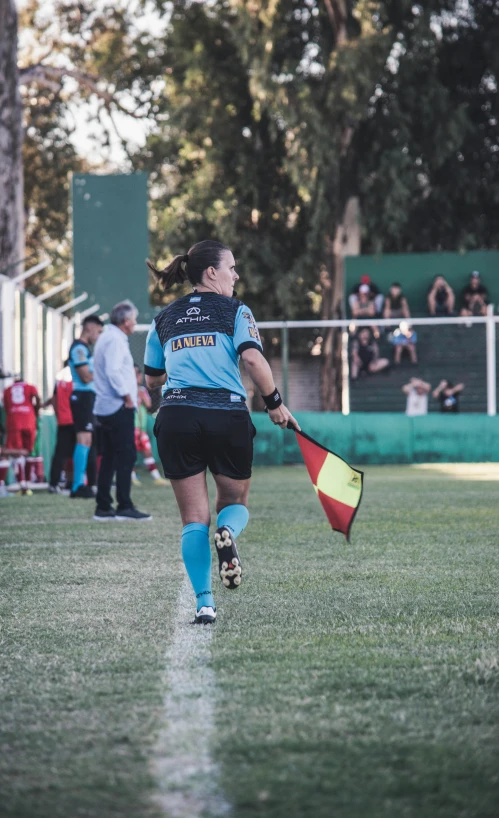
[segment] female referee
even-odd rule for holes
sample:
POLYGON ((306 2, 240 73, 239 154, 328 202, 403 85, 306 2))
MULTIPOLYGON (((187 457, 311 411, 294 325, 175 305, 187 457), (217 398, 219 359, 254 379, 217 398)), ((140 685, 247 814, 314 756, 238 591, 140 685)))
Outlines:
POLYGON ((233 589, 241 584, 242 568, 235 541, 247 524, 249 516, 247 506, 252 465, 254 428, 245 402, 246 394, 240 377, 239 358, 243 359, 247 372, 262 395, 272 422, 284 429, 289 422, 300 427, 282 402, 264 354, 255 320, 249 308, 233 297, 235 283, 238 279, 233 255, 229 248, 217 241, 206 240, 195 244, 187 254, 178 256, 162 271, 147 263, 165 290, 189 279, 193 292, 174 301, 155 317, 147 338, 144 363, 147 387, 152 388, 165 384, 154 431, 165 474, 171 481, 182 519, 182 556, 197 599, 196 625, 215 622, 216 609, 211 586, 211 553, 209 537, 210 513, 205 470, 210 468, 216 483, 217 530, 214 538, 219 560, 219 574, 225 587, 233 589))

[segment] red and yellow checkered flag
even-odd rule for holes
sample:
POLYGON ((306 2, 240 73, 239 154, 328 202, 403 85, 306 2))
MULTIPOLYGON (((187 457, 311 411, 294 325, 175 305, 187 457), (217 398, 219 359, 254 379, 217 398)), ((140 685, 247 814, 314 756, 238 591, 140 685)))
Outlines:
POLYGON ((317 494, 333 530, 343 533, 349 542, 350 530, 362 497, 363 485, 363 472, 352 468, 348 463, 336 454, 327 449, 304 433, 294 430, 306 466, 317 494))

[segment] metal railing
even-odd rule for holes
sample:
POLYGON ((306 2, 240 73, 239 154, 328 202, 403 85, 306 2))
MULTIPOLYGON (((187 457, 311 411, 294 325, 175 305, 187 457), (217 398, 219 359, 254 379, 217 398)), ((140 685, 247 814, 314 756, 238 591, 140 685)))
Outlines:
MULTIPOLYGON (((368 318, 370 319, 346 319, 291 321, 267 321, 257 322, 259 329, 264 330, 268 329, 280 331, 282 395, 285 402, 289 401, 289 368, 290 358, 289 331, 295 329, 323 329, 332 328, 343 329, 342 338, 342 413, 350 414, 349 366, 348 353, 349 332, 361 327, 394 327, 399 325, 402 319, 368 318)), ((496 346, 496 326, 499 322, 499 315, 494 315, 493 305, 489 305, 487 316, 459 317, 416 317, 407 319, 411 326, 484 325, 486 330, 485 337, 486 372, 487 415, 494 417, 497 413, 496 381, 497 377, 496 346)), ((146 333, 151 325, 138 324, 135 331, 146 333)))

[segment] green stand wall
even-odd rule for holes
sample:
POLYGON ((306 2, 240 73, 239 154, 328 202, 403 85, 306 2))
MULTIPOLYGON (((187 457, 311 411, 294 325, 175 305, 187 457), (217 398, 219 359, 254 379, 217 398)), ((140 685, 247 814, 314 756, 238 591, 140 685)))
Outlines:
POLYGON ((353 287, 359 282, 361 275, 368 274, 385 296, 392 282, 400 282, 407 298, 413 316, 428 316, 428 310, 426 297, 429 286, 436 275, 443 275, 454 290, 457 299, 456 310, 461 306, 461 292, 468 282, 471 271, 478 270, 481 274, 483 282, 489 291, 491 302, 497 305, 499 301, 499 277, 497 273, 499 262, 499 251, 472 251, 465 253, 442 252, 438 253, 422 253, 355 256, 345 258, 345 291, 347 298, 353 287))

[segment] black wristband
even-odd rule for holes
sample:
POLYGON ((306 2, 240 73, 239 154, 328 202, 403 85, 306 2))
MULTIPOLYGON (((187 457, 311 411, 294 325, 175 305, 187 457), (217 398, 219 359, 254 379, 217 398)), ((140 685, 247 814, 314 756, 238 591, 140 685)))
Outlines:
POLYGON ((277 388, 270 394, 266 396, 262 396, 265 404, 268 410, 272 410, 278 408, 283 402, 279 392, 277 388))

